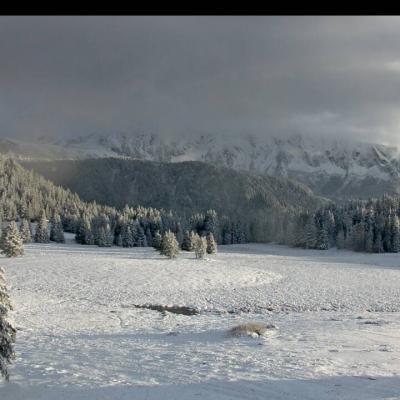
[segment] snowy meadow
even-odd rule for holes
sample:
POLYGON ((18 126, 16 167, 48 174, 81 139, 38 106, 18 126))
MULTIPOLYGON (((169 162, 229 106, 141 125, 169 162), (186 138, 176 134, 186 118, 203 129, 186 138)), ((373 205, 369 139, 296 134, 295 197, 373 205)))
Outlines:
POLYGON ((218 254, 197 261, 192 252, 183 252, 175 259, 167 259, 151 248, 104 248, 77 245, 68 240, 66 244, 27 244, 23 258, 2 258, 15 308, 11 315, 18 330, 16 346, 17 357, 10 369, 11 381, 0 383, 0 399, 24 399, 200 399, 400 399, 400 318, 400 262, 397 254, 363 254, 333 249, 324 251, 296 249, 275 245, 251 244, 220 246, 218 254), (237 324, 256 322, 276 326, 261 336, 231 336, 228 331, 237 324), (190 315, 167 311, 157 310, 155 306, 181 306, 191 310, 190 315))

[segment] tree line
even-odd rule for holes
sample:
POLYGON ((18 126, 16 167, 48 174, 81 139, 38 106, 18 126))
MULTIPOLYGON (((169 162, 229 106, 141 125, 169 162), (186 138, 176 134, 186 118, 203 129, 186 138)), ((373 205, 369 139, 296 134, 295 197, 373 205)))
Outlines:
POLYGON ((377 253, 390 252, 396 253, 400 252, 400 197, 384 195, 380 199, 358 200, 353 200, 340 204, 332 203, 319 209, 314 213, 300 215, 290 226, 287 238, 289 244, 299 247, 324 250, 334 247, 356 251, 377 253))

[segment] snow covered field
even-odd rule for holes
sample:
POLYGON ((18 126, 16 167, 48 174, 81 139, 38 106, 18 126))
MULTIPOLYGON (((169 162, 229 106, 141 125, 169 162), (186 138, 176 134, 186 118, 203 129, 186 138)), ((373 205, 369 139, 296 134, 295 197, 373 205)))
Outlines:
POLYGON ((400 256, 395 254, 373 255, 331 250, 325 252, 295 249, 274 245, 241 245, 220 247, 219 255, 196 261, 192 253, 182 253, 177 260, 168 260, 149 248, 123 249, 73 245, 27 245, 24 258, 2 259, 16 309, 12 314, 19 330, 16 343, 17 359, 11 369, 11 383, 0 383, 0 399, 58 400, 67 399, 99 400, 212 399, 400 399, 400 256), (226 332, 237 324, 250 321, 272 323, 278 327, 263 338, 229 337, 226 332), (200 314, 189 316, 135 307, 149 305, 182 305, 191 307, 200 314))

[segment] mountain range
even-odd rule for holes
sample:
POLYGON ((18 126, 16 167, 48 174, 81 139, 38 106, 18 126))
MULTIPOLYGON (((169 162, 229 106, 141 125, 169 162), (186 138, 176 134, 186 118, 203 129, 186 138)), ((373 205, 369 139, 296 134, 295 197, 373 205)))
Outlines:
POLYGON ((393 194, 400 194, 400 157, 398 148, 379 144, 355 142, 354 141, 301 135, 290 135, 283 137, 270 137, 262 138, 250 135, 231 137, 223 135, 201 134, 195 137, 184 137, 177 139, 166 138, 155 134, 133 134, 118 133, 107 135, 97 134, 65 139, 50 139, 45 137, 27 140, 0 139, 0 153, 12 153, 23 159, 80 159, 112 157, 148 161, 175 163, 185 161, 201 161, 219 167, 224 167, 240 171, 277 177, 287 177, 305 184, 318 195, 334 199, 361 198, 379 196, 384 193, 393 194))

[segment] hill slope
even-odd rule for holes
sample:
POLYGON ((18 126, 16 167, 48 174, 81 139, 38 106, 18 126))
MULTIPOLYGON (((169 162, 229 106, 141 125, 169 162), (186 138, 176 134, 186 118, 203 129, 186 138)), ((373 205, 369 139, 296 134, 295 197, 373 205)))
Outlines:
POLYGON ((236 215, 242 217, 260 210, 280 209, 285 210, 306 210, 314 208, 322 202, 306 187, 286 179, 255 175, 224 168, 220 168, 200 162, 163 163, 124 159, 107 158, 101 159, 46 161, 31 161, 22 164, 56 183, 77 192, 83 199, 122 208, 126 204, 133 205, 137 204, 159 208, 170 209, 182 215, 190 215, 194 210, 203 211, 212 208, 221 214, 232 216, 236 215))
POLYGON ((177 140, 150 134, 114 134, 106 135, 92 134, 76 138, 59 140, 43 138, 28 142, 9 140, 0 140, 0 151, 17 154, 25 158, 58 159, 77 159, 111 157, 126 157, 134 159, 163 162, 202 161, 220 166, 278 177, 285 176, 299 181, 310 187, 315 193, 336 199, 353 198, 366 198, 372 196, 379 196, 384 192, 391 194, 400 194, 400 160, 398 148, 374 144, 294 135, 283 137, 270 137, 260 138, 247 135, 232 138, 224 135, 199 135, 195 137, 181 137, 177 140))

